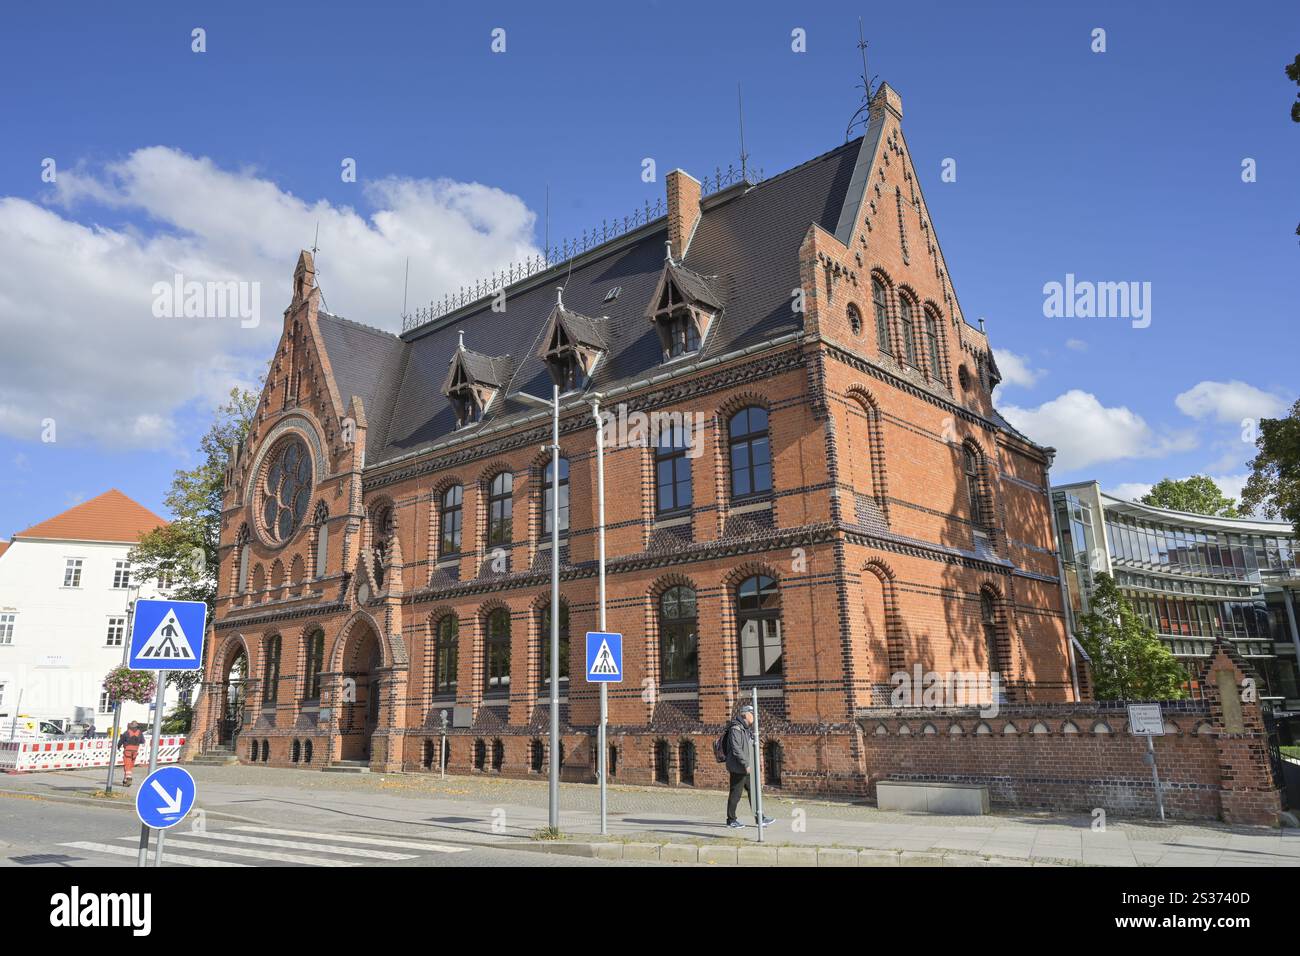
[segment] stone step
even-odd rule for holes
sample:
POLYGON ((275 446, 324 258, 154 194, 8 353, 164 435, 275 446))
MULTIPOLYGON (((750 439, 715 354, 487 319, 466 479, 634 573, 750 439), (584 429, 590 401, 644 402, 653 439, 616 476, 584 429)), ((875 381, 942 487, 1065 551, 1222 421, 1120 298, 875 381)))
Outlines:
POLYGON ((370 768, 367 762, 361 761, 353 761, 346 760, 342 761, 336 761, 323 767, 323 772, 346 773, 370 773, 370 768))

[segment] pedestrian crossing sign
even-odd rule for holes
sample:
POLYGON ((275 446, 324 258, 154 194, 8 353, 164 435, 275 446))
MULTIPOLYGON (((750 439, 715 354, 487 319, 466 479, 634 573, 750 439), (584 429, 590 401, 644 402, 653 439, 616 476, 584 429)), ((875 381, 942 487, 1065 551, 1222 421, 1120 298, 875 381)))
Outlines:
POLYGON ((201 667, 207 606, 203 602, 144 599, 136 602, 133 616, 128 667, 138 670, 193 670, 201 667))
POLYGON ((588 682, 622 682, 623 676, 622 635, 617 633, 586 632, 586 678, 588 682))

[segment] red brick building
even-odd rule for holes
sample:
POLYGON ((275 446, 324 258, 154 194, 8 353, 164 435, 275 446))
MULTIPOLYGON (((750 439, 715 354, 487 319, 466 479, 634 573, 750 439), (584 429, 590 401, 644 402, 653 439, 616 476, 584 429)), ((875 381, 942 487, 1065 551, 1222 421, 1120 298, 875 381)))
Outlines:
POLYGON ((1066 632, 1048 494, 1051 453, 1010 428, 990 402, 999 374, 984 333, 964 321, 902 131, 900 97, 886 85, 874 96, 866 135, 761 183, 743 181, 711 191, 680 169, 667 175, 666 213, 494 289, 394 336, 323 312, 310 254, 300 255, 283 330, 249 441, 235 453, 226 492, 218 606, 192 747, 234 746, 241 760, 315 767, 360 760, 379 770, 437 768, 440 714, 447 713, 453 772, 546 773, 550 521, 560 512, 562 623, 570 636, 562 700, 564 779, 592 779, 598 692, 583 680, 583 633, 597 628, 593 393, 615 418, 606 435, 608 628, 625 634, 625 680, 610 692, 610 769, 614 782, 713 783, 722 776, 708 743, 754 685, 765 713, 770 779, 792 789, 865 790, 872 777, 860 714, 887 701, 891 674, 910 669, 998 673, 1009 705, 1077 702, 1080 676, 1066 632), (553 381, 563 388, 561 494, 557 510, 548 489, 549 415, 513 398, 520 391, 549 397, 553 381), (658 440, 641 440, 637 423, 656 412, 674 414, 658 440))

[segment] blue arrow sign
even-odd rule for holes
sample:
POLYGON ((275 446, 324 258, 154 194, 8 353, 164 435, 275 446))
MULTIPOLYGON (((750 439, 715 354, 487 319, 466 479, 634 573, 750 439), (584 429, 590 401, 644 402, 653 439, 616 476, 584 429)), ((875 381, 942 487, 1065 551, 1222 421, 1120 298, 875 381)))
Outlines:
POLYGON ((137 670, 193 670, 201 667, 207 607, 204 602, 145 599, 136 601, 133 618, 128 667, 137 670))
POLYGON ((145 778, 136 794, 136 808, 137 816, 145 826, 154 829, 168 829, 181 821, 193 806, 196 796, 196 783, 188 771, 178 766, 167 766, 159 768, 145 778))
POLYGON ((618 633, 594 632, 586 632, 586 678, 588 682, 622 682, 623 674, 622 635, 618 633))

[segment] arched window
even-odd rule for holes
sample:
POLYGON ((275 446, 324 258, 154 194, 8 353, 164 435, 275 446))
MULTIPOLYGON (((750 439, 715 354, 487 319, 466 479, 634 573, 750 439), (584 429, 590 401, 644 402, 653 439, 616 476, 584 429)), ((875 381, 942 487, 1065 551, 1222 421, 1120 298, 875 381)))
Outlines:
POLYGON ((688 586, 675 586, 666 590, 661 596, 659 602, 659 630, 662 684, 698 681, 698 638, 696 592, 688 586))
POLYGON ((463 518, 463 486, 456 484, 445 490, 440 498, 440 527, 439 554, 440 558, 458 555, 461 549, 463 518))
POLYGON ((457 686, 458 652, 458 618, 453 614, 448 614, 437 622, 435 629, 432 682, 432 691, 435 696, 455 696, 457 686))
POLYGON ((889 342, 887 300, 885 287, 879 280, 872 278, 872 298, 875 315, 876 329, 879 351, 886 355, 892 355, 892 350, 889 342))
POLYGON ((932 379, 942 379, 943 373, 940 352, 938 321, 934 314, 927 311, 925 318, 925 332, 926 344, 929 367, 929 374, 932 379))
POLYGON ((513 536, 512 522, 513 516, 513 475, 509 472, 502 472, 493 478, 489 486, 487 543, 489 547, 507 546, 512 542, 513 536))
POLYGON ((731 479, 732 499, 741 499, 769 493, 772 489, 772 474, 768 430, 768 416, 766 410, 758 406, 749 406, 734 414, 729 422, 731 479))
POLYGON ((328 512, 323 504, 317 508, 316 519, 317 534, 314 564, 314 575, 317 579, 322 578, 326 575, 328 567, 329 541, 328 512))
POLYGON ((744 580, 737 590, 737 620, 739 635, 740 673, 741 679, 778 678, 783 673, 780 596, 776 582, 771 577, 756 575, 744 580))
MULTIPOLYGON (((539 613, 539 651, 540 671, 539 688, 550 686, 550 640, 551 628, 550 607, 548 603, 539 613)), ((559 622, 559 677, 562 689, 566 686, 569 679, 570 624, 568 605, 562 601, 559 622)))
POLYGON ((987 654, 987 666, 990 673, 997 673, 1000 669, 1000 664, 998 648, 998 633, 997 602, 996 597, 990 589, 985 588, 980 593, 981 606, 981 623, 987 654))
MULTIPOLYGON (((569 501, 569 464, 566 458, 559 458, 559 532, 562 537, 568 534, 570 514, 569 501)), ((548 537, 551 533, 555 510, 552 485, 554 461, 548 461, 543 477, 543 532, 548 537)))
POLYGON ((861 335, 863 327, 862 317, 860 311, 855 304, 849 303, 847 307, 847 316, 850 328, 854 335, 861 335))
POLYGON ((280 676, 281 641, 280 635, 274 635, 266 639, 264 646, 263 677, 263 704, 274 705, 277 699, 278 687, 280 676))
POLYGON ((237 591, 241 593, 248 590, 248 580, 251 552, 248 529, 246 525, 241 529, 237 538, 237 591))
POLYGON ((907 295, 899 294, 901 325, 900 331, 902 339, 904 361, 909 365, 917 366, 917 359, 913 307, 911 301, 907 295))
POLYGON ((305 641, 304 654, 304 701, 319 701, 321 694, 322 673, 324 662, 324 647, 325 637, 323 631, 317 628, 308 635, 305 641))
POLYGON ((985 528, 987 523, 983 501, 980 465, 980 457, 970 445, 965 445, 963 449, 963 466, 972 522, 979 528, 985 528))
POLYGON ((503 608, 497 608, 490 612, 485 623, 485 693, 489 696, 504 696, 508 694, 510 682, 511 657, 511 624, 509 612, 503 608))
POLYGON ((695 782, 694 777, 696 761, 696 751, 695 744, 689 740, 679 741, 678 752, 679 784, 693 786, 695 782))
POLYGON ((683 427, 674 423, 662 432, 655 453, 656 483, 656 514, 665 515, 689 510, 692 504, 692 470, 683 427))

